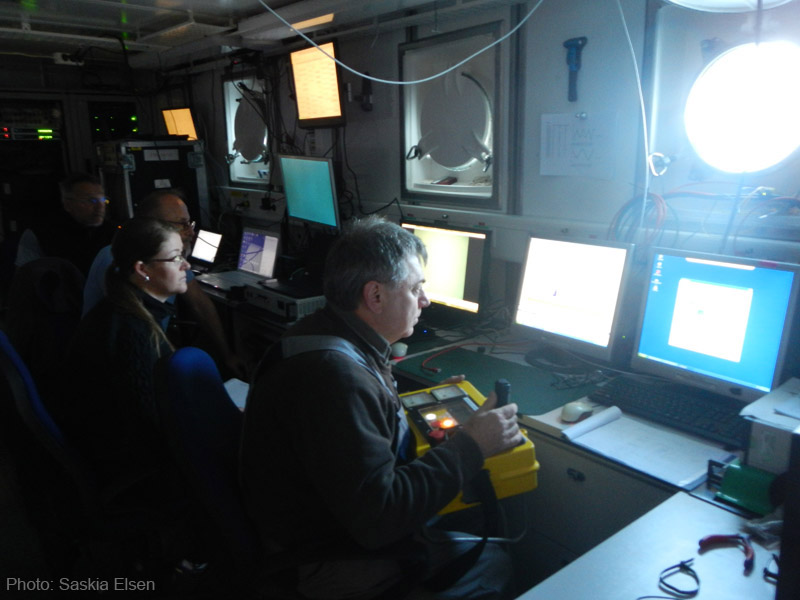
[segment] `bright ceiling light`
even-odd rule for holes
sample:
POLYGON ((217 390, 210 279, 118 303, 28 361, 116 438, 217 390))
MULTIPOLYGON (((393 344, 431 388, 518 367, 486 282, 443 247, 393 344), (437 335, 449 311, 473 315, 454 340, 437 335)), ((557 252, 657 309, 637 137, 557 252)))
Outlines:
MULTIPOLYGON (((696 10, 707 12, 724 12, 728 13, 737 12, 744 12, 757 10, 758 6, 758 0, 669 0, 674 4, 696 10)), ((762 8, 765 9, 773 8, 787 3, 793 0, 762 0, 762 8)))
POLYGON ((747 44, 735 47, 721 54, 704 69, 695 82, 688 96, 684 116, 685 127, 689 140, 697 153, 706 163, 725 172, 740 173, 760 171, 779 163, 791 154, 800 144, 800 113, 797 109, 797 99, 800 95, 800 47, 788 42, 767 42, 759 44, 747 44))
POLYGON ((317 26, 326 24, 332 22, 334 18, 334 13, 330 13, 328 14, 294 23, 291 24, 291 27, 296 30, 301 30, 306 29, 317 26))

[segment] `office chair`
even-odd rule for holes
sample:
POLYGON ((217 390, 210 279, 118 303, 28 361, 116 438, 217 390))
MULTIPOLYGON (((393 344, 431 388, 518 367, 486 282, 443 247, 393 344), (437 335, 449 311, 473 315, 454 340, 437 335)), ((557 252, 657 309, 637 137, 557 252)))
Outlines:
POLYGON ((54 257, 42 257, 16 268, 8 292, 6 314, 6 331, 12 344, 32 374, 40 395, 47 400, 51 394, 58 393, 59 375, 58 370, 68 345, 81 318, 85 277, 72 263, 65 259, 54 257))
POLYGON ((169 529, 176 513, 157 513, 127 505, 120 500, 140 483, 139 478, 120 480, 101 490, 90 467, 72 446, 43 403, 30 372, 5 333, 0 331, 0 407, 3 420, 4 436, 17 465, 17 471, 26 501, 45 540, 52 568, 73 575, 75 567, 89 572, 121 566, 112 560, 118 558, 133 568, 133 562, 144 560, 152 564, 158 561, 158 546, 162 532, 169 529))
POLYGON ((260 558, 261 550, 255 527, 246 515, 238 484, 238 456, 243 415, 229 397, 215 362, 205 351, 194 347, 184 347, 157 362, 155 373, 156 396, 163 429, 174 457, 186 480, 192 495, 207 520, 207 543, 212 553, 209 568, 224 572, 227 592, 235 582, 242 592, 252 583, 254 570, 260 558))

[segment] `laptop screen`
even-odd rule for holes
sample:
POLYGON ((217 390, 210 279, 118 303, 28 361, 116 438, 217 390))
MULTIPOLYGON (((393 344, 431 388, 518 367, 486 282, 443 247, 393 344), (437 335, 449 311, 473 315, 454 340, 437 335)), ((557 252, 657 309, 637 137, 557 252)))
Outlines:
POLYGON ((220 244, 222 236, 221 234, 200 229, 192 250, 191 258, 198 261, 205 263, 213 264, 215 260, 220 244))
POLYGON ((272 278, 278 251, 279 237, 264 231, 248 227, 244 227, 240 249, 238 264, 238 269, 244 271, 258 275, 265 278, 272 278))

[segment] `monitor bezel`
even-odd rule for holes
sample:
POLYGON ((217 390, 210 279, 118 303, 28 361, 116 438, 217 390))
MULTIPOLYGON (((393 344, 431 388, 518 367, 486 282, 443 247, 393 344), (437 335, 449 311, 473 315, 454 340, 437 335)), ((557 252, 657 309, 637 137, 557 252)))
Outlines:
POLYGON ((708 252, 662 247, 654 247, 648 252, 637 323, 636 334, 631 357, 631 369, 636 372, 661 377, 671 382, 704 390, 740 401, 743 405, 758 399, 766 393, 762 390, 733 383, 725 379, 691 371, 652 359, 641 356, 639 352, 650 286, 650 275, 656 255, 660 253, 676 256, 751 266, 758 266, 790 271, 795 274, 789 295, 787 309, 772 382, 771 389, 775 389, 783 380, 786 374, 789 345, 792 336, 800 286, 800 265, 792 263, 764 259, 716 254, 708 252))
POLYGON ((636 247, 633 243, 599 239, 546 235, 529 232, 525 248, 516 294, 511 316, 511 330, 518 336, 546 347, 551 347, 577 357, 619 367, 627 366, 630 356, 630 348, 629 341, 633 334, 632 326, 627 326, 625 307, 629 305, 634 286, 632 282, 634 278, 634 262, 636 247), (563 334, 550 331, 517 322, 517 314, 520 304, 523 289, 524 277, 528 263, 531 244, 533 240, 578 244, 593 247, 619 248, 626 251, 608 343, 605 347, 563 334))
MULTIPOLYGON (((336 127, 344 126, 346 123, 344 95, 342 85, 342 79, 341 70, 338 63, 334 63, 335 68, 336 88, 340 111, 340 115, 330 115, 322 117, 312 118, 301 118, 299 108, 297 93, 297 76, 294 68, 292 64, 292 57, 298 53, 312 49, 322 53, 316 46, 310 44, 306 46, 290 52, 288 56, 288 61, 297 118, 298 127, 305 129, 336 127)), ((330 40, 319 44, 321 46, 330 43, 333 50, 332 57, 339 59, 339 49, 337 40, 330 40)), ((332 60, 323 54, 322 58, 325 60, 332 60)))
POLYGON ((485 235, 480 278, 480 288, 478 296, 478 311, 467 310, 429 299, 432 303, 423 310, 422 318, 433 327, 437 327, 443 321, 448 321, 457 316, 461 316, 465 325, 485 317, 489 300, 488 287, 488 279, 490 270, 492 229, 473 226, 405 218, 400 221, 399 225, 404 228, 408 225, 414 227, 426 227, 445 230, 485 235))
POLYGON ((277 156, 286 206, 286 215, 288 219, 298 222, 307 223, 314 226, 322 228, 331 233, 338 233, 341 229, 341 217, 339 209, 339 202, 336 184, 336 175, 334 162, 331 158, 283 154, 277 156), (286 181, 283 164, 283 158, 295 160, 322 162, 327 163, 333 204, 335 225, 294 215, 290 211, 290 197, 286 192, 286 181))

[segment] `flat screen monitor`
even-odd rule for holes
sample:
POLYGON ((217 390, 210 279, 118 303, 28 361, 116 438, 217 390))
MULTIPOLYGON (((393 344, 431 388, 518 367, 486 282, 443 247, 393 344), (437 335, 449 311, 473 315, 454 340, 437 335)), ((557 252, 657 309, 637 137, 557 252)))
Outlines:
POLYGON ((214 263, 220 246, 222 235, 218 233, 200 229, 192 248, 191 258, 205 264, 210 265, 214 263))
POLYGON ((631 359, 634 370, 665 377, 671 380, 749 402, 772 390, 781 380, 798 292, 798 265, 661 248, 655 248, 650 258, 647 289, 644 295, 635 353, 631 359))
POLYGON ((279 159, 286 202, 287 215, 291 218, 337 230, 339 226, 339 215, 333 164, 332 160, 327 158, 281 155, 279 159))
POLYGON ((305 128, 340 126, 345 122, 337 63, 331 57, 336 58, 336 49, 333 41, 316 46, 290 53, 291 70, 298 115, 298 126, 305 128))
POLYGON ((573 354, 609 363, 619 362, 624 354, 625 343, 633 329, 627 327, 629 315, 624 314, 627 287, 632 270, 634 246, 630 244, 592 240, 577 240, 530 236, 523 264, 518 294, 513 316, 514 329, 544 345, 540 352, 548 355, 548 349, 561 350, 573 354))
POLYGON ((424 266, 425 282, 424 287, 426 295, 432 304, 423 313, 424 322, 434 327, 456 326, 473 319, 481 313, 485 298, 487 271, 489 264, 490 230, 465 227, 411 222, 405 221, 400 225, 420 238, 426 246, 428 258, 424 266))
POLYGON ((191 109, 187 108, 176 108, 174 109, 164 109, 161 111, 167 131, 169 135, 185 136, 187 140, 196 140, 198 139, 191 109))

